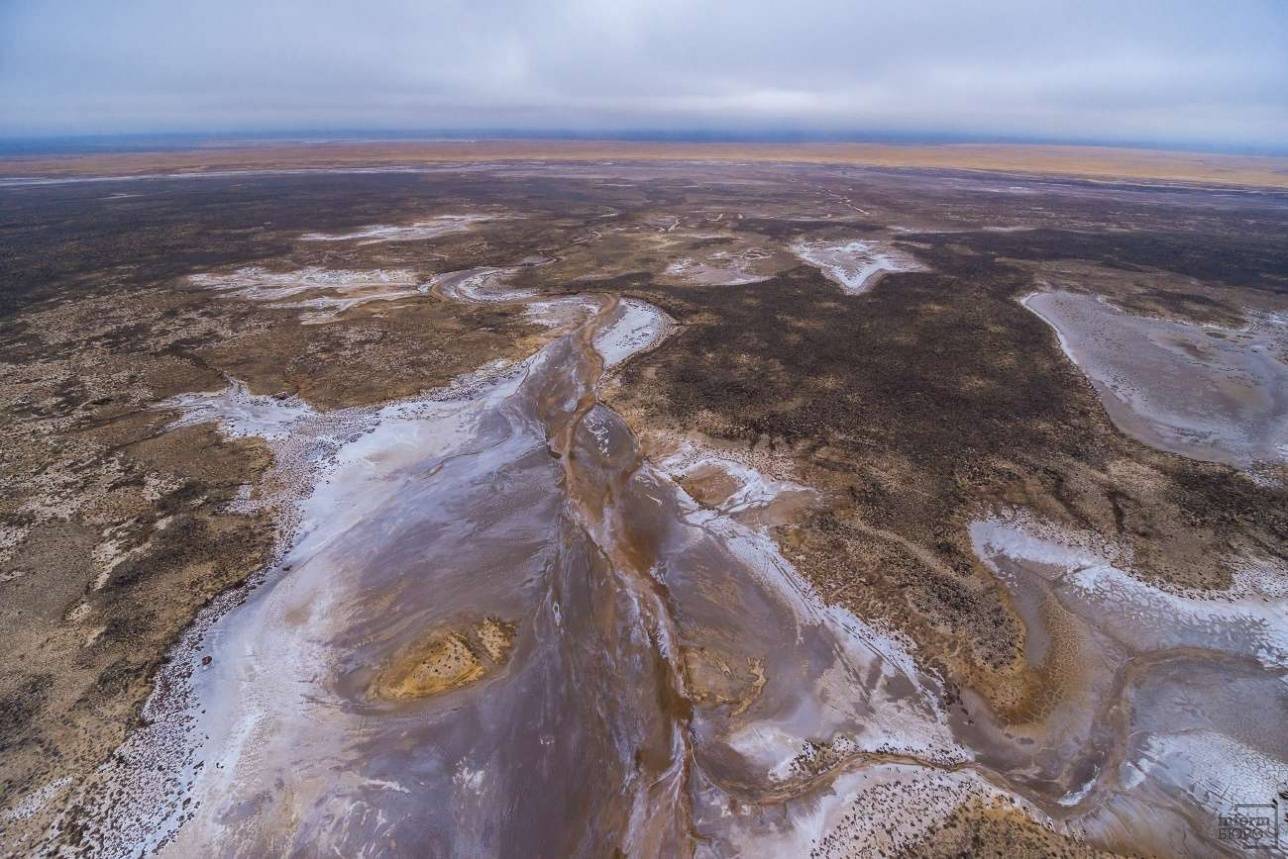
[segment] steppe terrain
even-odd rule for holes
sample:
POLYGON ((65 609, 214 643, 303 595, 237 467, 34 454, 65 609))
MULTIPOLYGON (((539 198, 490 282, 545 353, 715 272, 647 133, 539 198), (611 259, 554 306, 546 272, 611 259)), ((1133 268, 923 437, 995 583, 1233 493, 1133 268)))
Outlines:
POLYGON ((1280 156, 1216 154, 1089 146, 944 144, 940 145, 859 143, 669 143, 625 141, 515 140, 448 141, 359 141, 244 143, 232 140, 199 147, 140 152, 100 152, 95 154, 11 156, 0 160, 0 176, 19 178, 57 178, 265 170, 420 168, 446 164, 532 161, 537 163, 654 162, 821 164, 908 169, 967 170, 1085 178, 1120 182, 1138 180, 1181 184, 1222 185, 1280 189, 1288 187, 1288 158, 1280 156))
POLYGON ((509 143, 235 148, 0 161, 0 732, 0 845, 7 855, 504 855, 917 856, 1266 855, 1219 824, 1239 806, 1288 806, 1288 491, 1288 172, 1277 160, 1032 147, 723 146, 509 143))

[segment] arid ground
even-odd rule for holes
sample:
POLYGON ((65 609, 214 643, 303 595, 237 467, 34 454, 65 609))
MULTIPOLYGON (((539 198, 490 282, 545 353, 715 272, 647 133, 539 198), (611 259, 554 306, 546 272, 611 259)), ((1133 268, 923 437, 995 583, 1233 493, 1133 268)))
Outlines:
POLYGON ((1288 454, 1288 171, 1276 160, 1030 147, 691 147, 513 143, 228 149, 0 161, 0 791, 0 845, 7 855, 79 855, 840 856, 1267 855, 1229 821, 1239 807, 1288 808, 1288 454))

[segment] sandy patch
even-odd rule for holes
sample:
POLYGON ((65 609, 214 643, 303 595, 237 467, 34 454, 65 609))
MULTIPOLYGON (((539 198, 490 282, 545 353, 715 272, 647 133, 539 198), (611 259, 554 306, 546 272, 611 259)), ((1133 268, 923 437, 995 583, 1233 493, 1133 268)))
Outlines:
POLYGON ((392 700, 425 697, 449 691, 476 682, 503 665, 513 645, 515 627, 493 618, 488 618, 471 626, 446 632, 434 632, 427 639, 396 655, 377 675, 370 689, 371 695, 392 700))

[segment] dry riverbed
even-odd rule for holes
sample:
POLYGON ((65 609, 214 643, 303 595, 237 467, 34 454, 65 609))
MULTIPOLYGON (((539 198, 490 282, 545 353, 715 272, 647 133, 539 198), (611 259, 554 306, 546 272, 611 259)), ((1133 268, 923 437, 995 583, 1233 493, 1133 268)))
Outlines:
POLYGON ((1288 515, 1283 428, 1288 199, 1268 194, 796 165, 506 163, 471 167, 17 185, 0 190, 14 225, 0 236, 17 273, 3 298, 5 505, 0 510, 0 843, 15 854, 75 845, 92 854, 422 850, 445 854, 961 855, 1228 854, 1214 821, 1232 801, 1258 802, 1288 784, 1287 739, 1245 714, 1280 711, 1288 643, 1288 515))

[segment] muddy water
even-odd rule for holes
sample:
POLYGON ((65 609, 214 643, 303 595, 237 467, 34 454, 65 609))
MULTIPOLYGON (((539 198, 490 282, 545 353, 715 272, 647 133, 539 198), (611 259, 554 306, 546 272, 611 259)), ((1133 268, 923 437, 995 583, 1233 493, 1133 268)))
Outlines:
POLYGON ((528 360, 427 398, 328 416, 232 390, 183 402, 194 420, 218 416, 232 432, 329 450, 295 506, 296 536, 266 584, 211 628, 196 663, 188 804, 145 838, 169 855, 684 856, 864 855, 907 844, 967 798, 1008 797, 1040 820, 1122 849, 1205 855, 1230 853, 1212 834, 1212 810, 1231 797, 1259 797, 1283 772, 1283 718, 1267 733, 1229 700, 1228 683, 1258 712, 1283 713, 1288 646, 1283 595, 1256 591, 1218 603, 1152 591, 1091 550, 996 519, 978 524, 978 553, 995 568, 1029 629, 1030 659, 1053 679, 1052 705, 1024 725, 1001 725, 964 689, 970 716, 944 710, 938 682, 920 673, 901 643, 818 601, 779 552, 765 525, 809 502, 809 490, 738 468, 692 450, 655 464, 643 456, 628 426, 595 395, 605 371, 663 340, 671 322, 651 305, 601 296, 549 299, 508 289, 511 267, 440 275, 433 290, 450 300, 522 302, 552 329, 545 346, 528 360), (1202 773, 1224 782, 1224 793, 1204 793, 1202 773), (680 480, 705 487, 701 505, 681 488, 680 480))
MULTIPOLYGON (((646 306, 595 297, 562 304, 558 334, 534 358, 458 397, 393 405, 366 417, 367 428, 344 443, 300 508, 300 530, 276 577, 211 631, 204 653, 212 659, 196 680, 201 742, 191 795, 194 811, 166 848, 169 855, 223 854, 460 855, 748 855, 759 845, 817 824, 822 797, 834 795, 828 768, 865 755, 891 754, 949 765, 964 759, 935 705, 939 693, 895 643, 817 603, 763 532, 737 518, 701 507, 640 454, 628 426, 594 396, 604 366, 658 342, 667 320, 646 306), (813 742, 828 744, 833 756, 820 764, 813 742)), ((461 275, 444 283, 465 299, 498 300, 500 294, 460 295, 462 285, 479 291, 481 278, 461 275)))

